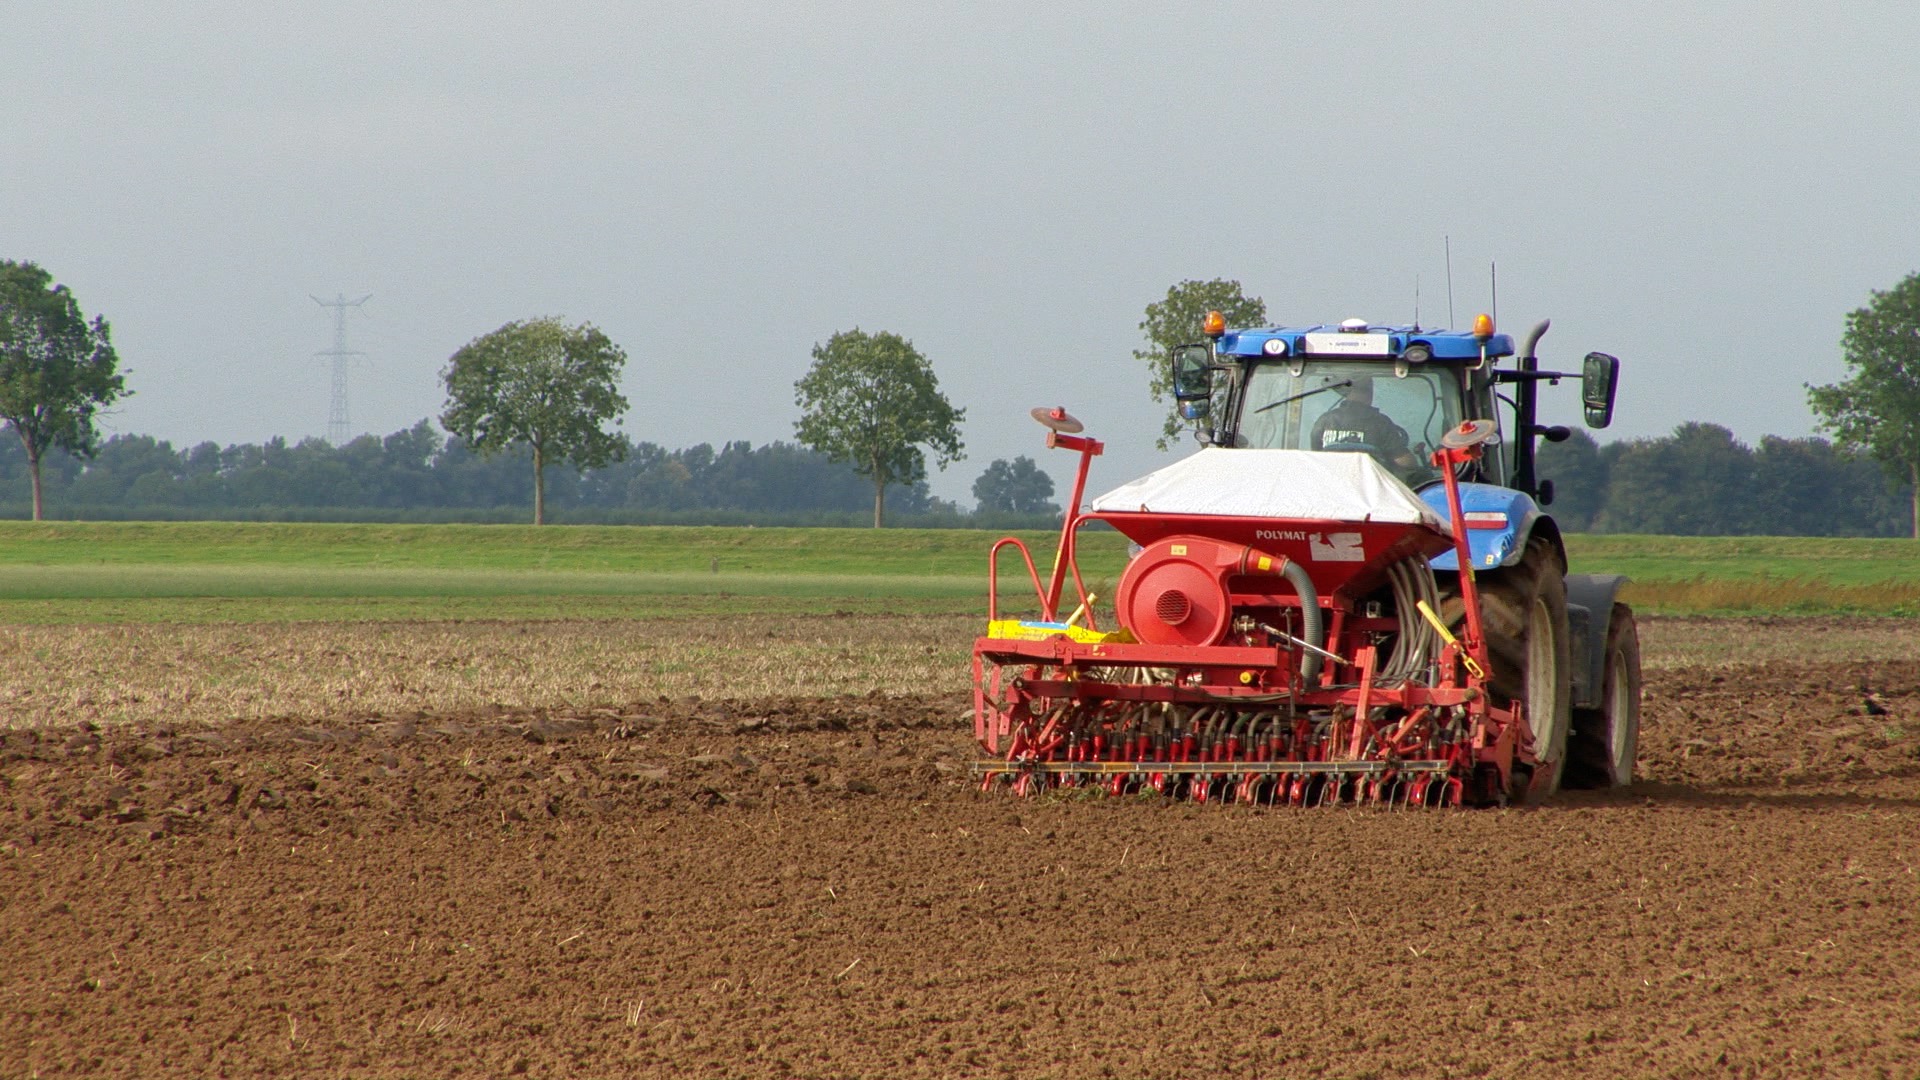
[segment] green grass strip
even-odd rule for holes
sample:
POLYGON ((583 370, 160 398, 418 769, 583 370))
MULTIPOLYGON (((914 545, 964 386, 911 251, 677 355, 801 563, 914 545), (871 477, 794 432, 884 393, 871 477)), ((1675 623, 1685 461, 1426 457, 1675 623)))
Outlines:
MULTIPOLYGON (((999 534, 970 530, 626 526, 412 525, 244 523, 0 522, 0 565, 66 566, 94 564, 254 566, 458 570, 495 570, 681 574, 714 573, 782 575, 984 575, 988 548, 999 534)), ((1083 568, 1109 562, 1115 570, 1124 559, 1124 540, 1112 532, 1084 533, 1083 568)), ((1050 562, 1056 533, 1019 533, 1041 563, 1050 562)))
MULTIPOLYGON (((631 526, 397 525, 384 524, 0 522, 0 621, 12 623, 440 619, 641 618, 752 613, 985 612, 987 552, 999 534, 979 531, 631 526)), ((1881 539, 1574 536, 1567 541, 1574 571, 1630 575, 1629 600, 1647 611, 1678 614, 1855 612, 1920 615, 1920 543, 1881 539)), ((1088 586, 1108 600, 1125 562, 1125 538, 1102 531, 1082 533, 1080 565, 1088 586)), ((1016 552, 1000 559, 1002 612, 1022 617, 1036 612, 1032 586, 1016 552)), ((1044 579, 1058 536, 1048 533, 1022 533, 1044 579)))
MULTIPOLYGON (((17 623, 94 622, 685 617, 692 614, 869 612, 981 613, 986 610, 988 552, 999 534, 977 531, 683 527, 293 524, 275 523, 42 523, 0 522, 0 621, 17 623)), ((1125 541, 1109 531, 1083 536, 1081 567, 1091 582, 1108 591, 1125 561, 1125 541)), ((1016 551, 1007 550, 1000 561, 1002 606, 1012 614, 1037 614, 1033 585, 1016 551)), ((1045 579, 1057 534, 1022 534, 1045 579)))

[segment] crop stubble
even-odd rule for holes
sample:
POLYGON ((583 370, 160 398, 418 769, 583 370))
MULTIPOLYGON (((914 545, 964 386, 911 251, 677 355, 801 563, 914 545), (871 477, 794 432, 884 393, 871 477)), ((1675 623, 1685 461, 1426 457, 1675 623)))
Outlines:
MULTIPOLYGON (((214 724, 254 720, 325 721, 455 713, 490 708, 612 708, 655 696, 747 698, 913 692, 959 694, 968 690, 970 641, 980 628, 977 616, 845 613, 829 615, 727 616, 617 620, 91 624, 0 626, 0 727, 82 723, 214 724)), ((1920 660, 1920 640, 1911 620, 1887 618, 1653 618, 1641 619, 1650 667, 1880 658, 1920 660)))
MULTIPOLYGON (((953 680, 907 695, 635 697, 616 704, 507 706, 197 724, 159 721, 13 730, 0 757, 0 1059, 22 1075, 591 1074, 757 1076, 1235 1076, 1914 1075, 1920 1056, 1920 946, 1914 939, 1920 777, 1920 661, 1862 654, 1887 625, 1828 623, 1653 625, 1642 784, 1624 794, 1568 795, 1546 808, 1489 812, 1268 811, 1103 799, 1020 802, 972 793, 953 680), (1802 658, 1673 663, 1676 644, 1706 635, 1802 658)), ((816 626, 801 643, 840 639, 816 626)))

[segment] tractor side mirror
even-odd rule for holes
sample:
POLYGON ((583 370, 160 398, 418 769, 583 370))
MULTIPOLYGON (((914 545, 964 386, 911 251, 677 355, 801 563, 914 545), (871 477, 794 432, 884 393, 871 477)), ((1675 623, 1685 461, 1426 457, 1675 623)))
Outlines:
POLYGON ((1188 344, 1175 347, 1171 352, 1172 382, 1175 399, 1182 402, 1208 399, 1212 393, 1212 358, 1209 346, 1202 344, 1188 344))
POLYGON ((1584 358, 1583 371, 1582 398, 1587 426, 1594 428, 1605 428, 1610 424, 1617 387, 1619 360, 1612 355, 1592 351, 1584 358))
POLYGON ((1203 344, 1188 344, 1175 347, 1171 353, 1171 376, 1173 392, 1181 417, 1188 420, 1203 420, 1209 412, 1209 400, 1213 392, 1212 375, 1213 358, 1210 346, 1203 344))

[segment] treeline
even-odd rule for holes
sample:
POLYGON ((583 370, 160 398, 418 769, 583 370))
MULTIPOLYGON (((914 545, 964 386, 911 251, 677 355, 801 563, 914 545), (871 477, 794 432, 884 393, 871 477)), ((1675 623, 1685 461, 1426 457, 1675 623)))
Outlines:
MULTIPOLYGON (((50 453, 42 465, 50 515, 60 518, 447 521, 524 522, 533 486, 530 456, 523 448, 484 458, 424 420, 384 438, 363 436, 337 448, 317 439, 175 449, 167 442, 133 434, 108 438, 91 461, 50 453)), ((1567 442, 1541 445, 1540 474, 1556 483, 1551 511, 1567 531, 1688 535, 1906 536, 1910 493, 1891 485, 1872 460, 1839 451, 1827 439, 1766 437, 1750 448, 1719 425, 1689 422, 1668 436, 1600 445, 1578 429, 1567 442)), ((548 505, 555 521, 582 523, 859 525, 871 522, 872 486, 848 467, 794 444, 733 442, 674 450, 630 442, 625 460, 592 470, 548 469, 548 505)), ((888 489, 891 522, 920 527, 1045 527, 1058 517, 1049 513, 984 513, 933 497, 924 482, 888 489)), ((1038 481, 1029 461, 990 464, 974 490, 985 505, 1042 506, 1052 485, 1006 499, 1038 481)), ((0 439, 0 516, 29 517, 27 463, 16 439, 0 439)))
MULTIPOLYGON (((367 434, 337 448, 320 439, 226 446, 205 442, 183 450, 149 436, 119 435, 105 440, 92 460, 50 453, 42 463, 49 516, 65 518, 445 521, 524 522, 532 497, 531 454, 523 445, 486 458, 424 419, 409 429, 380 438, 367 434)), ((871 518, 872 483, 818 453, 780 441, 756 448, 742 441, 673 450, 644 442, 628 444, 626 459, 598 469, 547 468, 547 503, 558 522, 858 525, 871 518)), ((899 510, 899 524, 968 524, 960 507, 933 497, 924 482, 888 488, 888 506, 899 510)), ((30 517, 28 468, 17 440, 0 440, 0 515, 30 517)))
POLYGON ((1540 445, 1539 474, 1554 481, 1556 493, 1550 509, 1565 531, 1678 535, 1909 536, 1911 489, 1893 485, 1874 460, 1838 449, 1826 439, 1764 436, 1756 448, 1740 442, 1729 429, 1713 423, 1685 423, 1668 436, 1599 445, 1577 428, 1565 443, 1540 445))

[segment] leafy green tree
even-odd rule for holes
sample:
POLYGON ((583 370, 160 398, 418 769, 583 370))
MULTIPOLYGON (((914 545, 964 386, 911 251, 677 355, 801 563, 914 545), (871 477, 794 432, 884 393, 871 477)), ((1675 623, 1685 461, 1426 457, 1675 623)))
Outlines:
POLYGON ((1920 540, 1920 273, 1913 273, 1887 291, 1873 291, 1871 303, 1848 314, 1842 343, 1851 377, 1837 384, 1808 388, 1810 406, 1820 418, 1822 427, 1833 432, 1840 447, 1866 450, 1895 479, 1910 485, 1911 536, 1920 540))
POLYGON ((1140 326, 1146 345, 1132 354, 1149 367, 1149 390, 1155 400, 1168 403, 1168 413, 1155 446, 1163 450, 1173 447, 1184 425, 1172 400, 1171 375, 1168 364, 1169 352, 1174 346, 1203 340, 1202 321, 1207 311, 1221 310, 1229 328, 1266 325, 1266 305, 1261 298, 1244 296, 1239 281, 1219 279, 1205 281, 1187 280, 1169 288, 1166 297, 1147 306, 1140 326))
POLYGON ((991 463, 973 485, 972 490, 980 513, 1002 512, 1027 514, 1056 513, 1060 508, 1051 501, 1055 489, 1053 479, 1029 457, 1022 454, 1011 460, 999 459, 991 463))
POLYGON ((532 450, 534 524, 545 524, 545 466, 552 461, 570 462, 580 467, 596 467, 623 456, 629 446, 624 438, 602 427, 621 416, 629 406, 616 385, 626 359, 625 352, 589 323, 569 328, 554 317, 512 322, 467 344, 454 354, 442 375, 448 392, 448 405, 440 423, 483 457, 522 443, 532 450))
POLYGON ((222 451, 218 445, 210 441, 204 441, 181 453, 182 491, 178 498, 181 505, 207 510, 226 505, 227 500, 226 479, 221 472, 222 451))
POLYGON ((367 475, 361 480, 375 495, 375 505, 398 508, 435 505, 441 501, 441 494, 437 489, 434 465, 443 445, 442 437, 429 420, 422 419, 410 429, 392 433, 367 450, 369 460, 362 469, 367 475))
POLYGON ((85 469, 73 482, 67 496, 71 503, 87 507, 122 505, 171 504, 179 498, 174 492, 181 469, 180 457, 168 442, 141 435, 114 435, 101 442, 85 469))
POLYGON ((367 504, 365 493, 354 472, 344 461, 345 451, 354 444, 337 448, 320 438, 308 437, 296 444, 290 452, 291 496, 287 501, 292 505, 316 507, 353 507, 367 504))
POLYGON ((1608 497, 1598 523, 1599 532, 1710 536, 1751 534, 1757 524, 1753 507, 1754 453, 1727 428, 1715 424, 1690 422, 1680 425, 1671 436, 1628 442, 1611 463, 1608 497))
POLYGON ((443 493, 444 506, 467 509, 485 510, 513 505, 523 505, 533 498, 530 448, 523 442, 513 444, 501 451, 490 455, 479 454, 462 438, 452 436, 434 462, 436 485, 443 493))
POLYGON ((94 422, 96 414, 127 394, 105 319, 96 317, 88 323, 68 288, 53 283, 50 274, 31 262, 0 261, 0 415, 16 433, 24 450, 32 480, 33 520, 43 518, 41 460, 48 449, 58 447, 84 459, 94 454, 99 438, 94 422))
POLYGON ((845 462, 874 485, 874 528, 883 524, 886 489, 892 483, 916 484, 925 478, 925 446, 934 451, 941 469, 964 456, 958 429, 965 409, 955 409, 940 391, 931 364, 905 339, 888 331, 868 335, 858 329, 836 333, 827 343, 813 347, 813 366, 796 385, 796 402, 803 414, 796 427, 797 441, 837 462, 845 462))
POLYGON ((1871 460, 1862 453, 1844 450, 1819 437, 1791 439, 1767 434, 1755 450, 1753 495, 1761 531, 1777 535, 1806 536, 1898 536, 1905 530, 1906 508, 1871 460))

